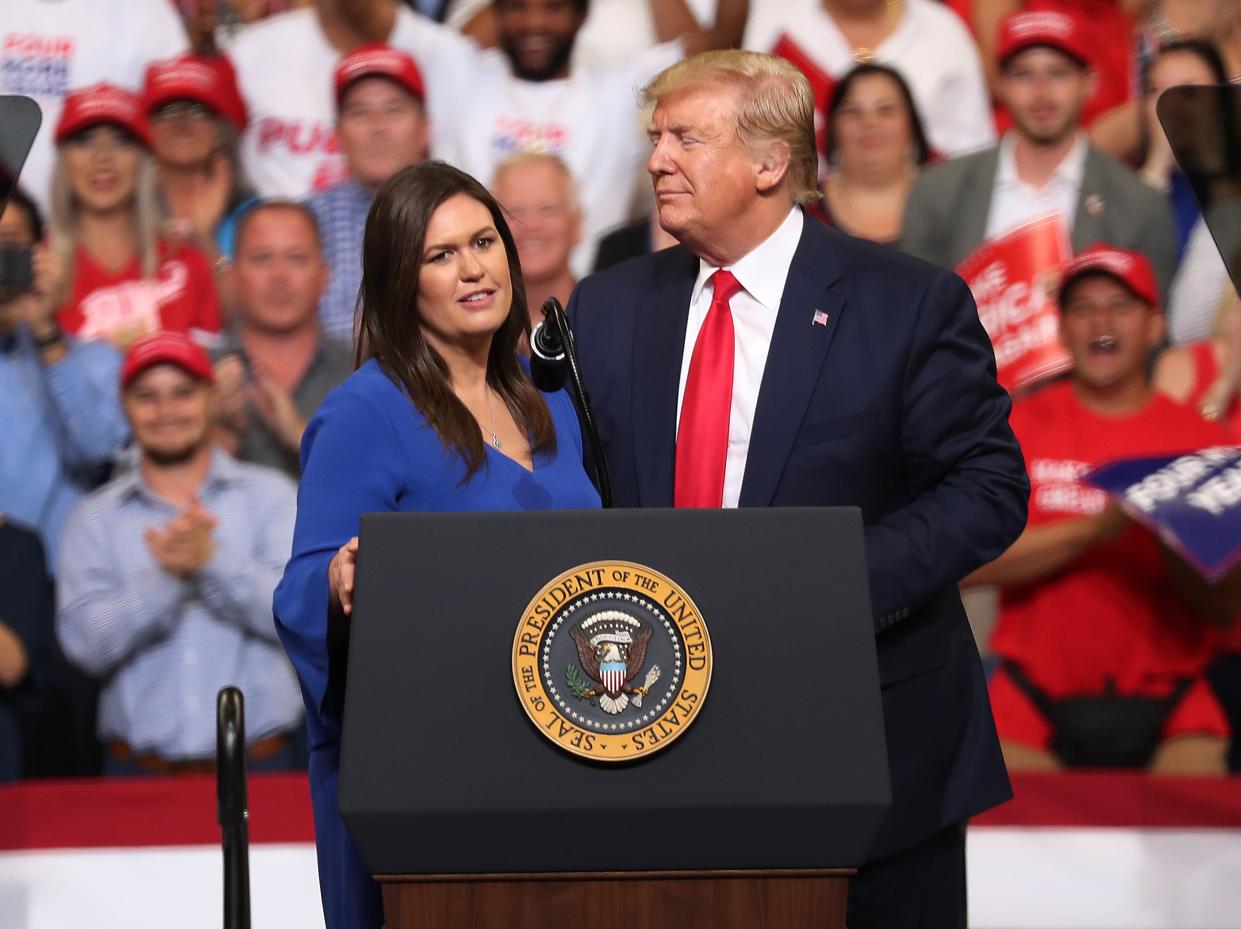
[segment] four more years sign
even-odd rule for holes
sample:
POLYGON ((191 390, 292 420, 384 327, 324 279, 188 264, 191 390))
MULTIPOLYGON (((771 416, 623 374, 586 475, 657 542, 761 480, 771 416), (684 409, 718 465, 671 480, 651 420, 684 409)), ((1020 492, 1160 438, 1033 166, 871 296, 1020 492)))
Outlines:
POLYGON ((1104 465, 1087 475, 1086 482, 1109 493, 1138 521, 1144 524, 1209 580, 1218 580, 1241 560, 1241 447, 1222 446, 1182 455, 1127 459, 1104 465))
POLYGON ((513 678, 522 708, 541 733, 567 752, 600 761, 628 761, 665 748, 695 721, 707 694, 712 671, 712 651, 707 626, 689 594, 656 570, 629 562, 593 562, 566 571, 543 586, 524 611, 513 642, 513 678))

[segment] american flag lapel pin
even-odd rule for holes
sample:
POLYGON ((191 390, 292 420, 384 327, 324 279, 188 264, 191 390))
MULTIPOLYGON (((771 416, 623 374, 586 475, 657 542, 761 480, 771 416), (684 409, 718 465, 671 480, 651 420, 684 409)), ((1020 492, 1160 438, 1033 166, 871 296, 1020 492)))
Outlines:
POLYGON ((817 308, 814 312, 812 319, 812 325, 814 325, 826 327, 829 319, 829 314, 817 308))

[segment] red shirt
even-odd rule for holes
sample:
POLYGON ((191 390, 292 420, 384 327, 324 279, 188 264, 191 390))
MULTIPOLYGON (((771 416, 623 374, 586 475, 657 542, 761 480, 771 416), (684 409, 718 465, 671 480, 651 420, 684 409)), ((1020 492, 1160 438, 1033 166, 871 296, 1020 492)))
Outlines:
POLYGON ((75 253, 73 289, 70 299, 58 312, 59 325, 67 332, 85 339, 104 339, 122 347, 142 335, 167 330, 205 334, 220 332, 221 324, 217 295, 211 270, 204 255, 191 246, 160 241, 157 277, 143 279, 139 256, 118 272, 111 272, 99 266, 80 246, 75 253))
MULTIPOLYGON (((1028 585, 1003 589, 999 620, 991 642, 992 651, 1020 665, 1035 684, 1053 698, 1101 693, 1110 678, 1119 694, 1165 696, 1179 677, 1201 678, 1212 653, 1215 633, 1207 621, 1191 612, 1168 577, 1154 535, 1135 524, 1115 540, 1092 549, 1056 575, 1028 585)), ((1107 495, 1080 482, 1081 475, 1099 464, 1128 457, 1182 453, 1229 442, 1225 431, 1159 393, 1139 412, 1113 419, 1090 412, 1077 400, 1071 383, 1060 383, 1017 402, 1009 420, 1021 444, 1031 482, 1028 526, 1035 527, 1102 511, 1107 495)), ((1012 683, 1002 678, 991 692, 1001 736, 1044 746, 1049 733, 1032 724, 1025 707, 1014 706, 1012 683)), ((1226 735, 1228 730, 1221 711, 1200 679, 1174 714, 1173 729, 1226 735)))
MULTIPOLYGON (((1194 367, 1194 383, 1186 400, 1186 405, 1196 410, 1200 409, 1201 402, 1206 393, 1216 383, 1220 373, 1215 354, 1214 345, 1212 341, 1201 341, 1188 344, 1194 367)), ((1224 419, 1221 424, 1231 437, 1232 443, 1241 442, 1241 402, 1235 394, 1230 402, 1224 419)))

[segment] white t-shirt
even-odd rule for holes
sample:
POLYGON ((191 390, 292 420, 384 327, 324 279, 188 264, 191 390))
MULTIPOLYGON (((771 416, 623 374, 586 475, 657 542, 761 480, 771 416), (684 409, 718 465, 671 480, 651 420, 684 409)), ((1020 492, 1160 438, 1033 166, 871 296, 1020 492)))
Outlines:
MULTIPOLYGON (((241 140, 241 157, 251 183, 261 196, 300 198, 333 185, 348 173, 335 134, 334 70, 341 55, 325 38, 314 9, 307 7, 274 16, 243 29, 228 52, 236 68, 239 87, 249 109, 250 123, 241 140)), ((478 51, 473 43, 456 32, 400 6, 389 44, 410 54, 419 66, 427 91, 427 108, 433 135, 464 94, 473 92, 468 68, 478 51)))
MULTIPOLYGON (((891 36, 874 50, 875 61, 896 69, 908 82, 931 146, 943 155, 951 157, 992 145, 995 135, 988 92, 977 47, 963 22, 951 9, 935 0, 905 0, 903 16, 891 36)), ((751 13, 742 45, 749 50, 771 52, 783 36, 788 38, 827 75, 837 80, 856 64, 853 50, 818 0, 787 0, 782 4, 767 3, 751 13)))
POLYGON ((141 90, 147 66, 154 61, 176 56, 188 48, 182 21, 168 0, 65 0, 4 0, 0 5, 0 94, 33 96, 42 111, 42 125, 18 182, 46 211, 54 156, 53 136, 67 92, 104 81, 135 91, 141 90))
MULTIPOLYGON (((650 0, 591 0, 587 18, 575 41, 572 58, 573 68, 594 68, 620 65, 645 52, 657 44, 650 0)), ((493 0, 453 0, 446 22, 459 30, 476 14, 491 4, 493 0)), ((688 0, 687 4, 701 27, 709 26, 714 19, 717 0, 688 0)))
POLYGON ((683 57, 680 42, 662 44, 616 68, 573 69, 567 79, 542 82, 516 80, 503 54, 495 49, 477 53, 466 93, 462 93, 452 120, 437 124, 432 135, 432 154, 453 163, 489 186, 499 163, 513 154, 535 151, 555 153, 565 162, 576 183, 583 212, 582 241, 571 256, 572 269, 580 277, 590 270, 601 234, 631 218, 631 208, 650 149, 640 117, 637 92, 646 81, 683 57))

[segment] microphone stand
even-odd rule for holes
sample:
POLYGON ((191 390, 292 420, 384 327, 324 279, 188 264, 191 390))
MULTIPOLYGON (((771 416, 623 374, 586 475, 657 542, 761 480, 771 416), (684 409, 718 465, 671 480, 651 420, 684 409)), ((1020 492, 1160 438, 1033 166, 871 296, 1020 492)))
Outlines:
POLYGON ((531 338, 532 371, 535 375, 536 385, 545 390, 561 389, 567 376, 594 464, 595 482, 604 508, 613 508, 613 496, 610 472, 587 392, 584 387, 572 332, 564 309, 556 298, 552 296, 542 305, 544 320, 535 330, 531 338))
POLYGON ((221 829, 224 869, 224 929, 250 929, 250 898, 248 852, 248 819, 245 756, 244 702, 242 692, 233 685, 219 690, 217 701, 217 816, 221 829))

